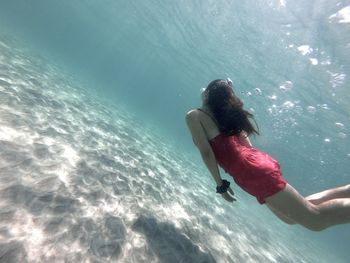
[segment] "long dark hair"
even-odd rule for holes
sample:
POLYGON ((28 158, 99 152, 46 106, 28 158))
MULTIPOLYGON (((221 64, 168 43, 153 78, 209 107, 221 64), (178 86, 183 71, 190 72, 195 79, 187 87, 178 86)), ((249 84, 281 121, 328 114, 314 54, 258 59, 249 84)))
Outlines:
POLYGON ((221 132, 227 135, 238 135, 244 130, 248 135, 253 134, 259 134, 258 130, 254 127, 250 120, 253 119, 256 125, 253 114, 243 108, 244 104, 235 94, 232 88, 232 84, 227 80, 218 79, 209 83, 209 84, 205 91, 206 103, 209 107, 218 123, 220 132, 221 132))

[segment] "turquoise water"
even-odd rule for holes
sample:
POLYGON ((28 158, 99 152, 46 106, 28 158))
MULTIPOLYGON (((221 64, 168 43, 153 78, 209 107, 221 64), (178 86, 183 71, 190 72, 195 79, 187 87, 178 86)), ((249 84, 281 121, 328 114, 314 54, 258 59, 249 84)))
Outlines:
POLYGON ((350 230, 348 225, 334 227, 318 233, 281 223, 263 206, 235 186, 238 202, 233 205, 228 204, 214 194, 214 184, 193 145, 184 122, 184 115, 190 108, 200 106, 200 88, 215 78, 230 77, 246 106, 254 112, 262 135, 251 139, 254 145, 269 153, 280 161, 286 179, 303 194, 307 195, 327 188, 349 183, 349 162, 350 158, 349 123, 350 7, 347 1, 126 1, 32 1, 28 3, 12 0, 0 4, 0 222, 0 262, 292 262, 348 262, 350 230))

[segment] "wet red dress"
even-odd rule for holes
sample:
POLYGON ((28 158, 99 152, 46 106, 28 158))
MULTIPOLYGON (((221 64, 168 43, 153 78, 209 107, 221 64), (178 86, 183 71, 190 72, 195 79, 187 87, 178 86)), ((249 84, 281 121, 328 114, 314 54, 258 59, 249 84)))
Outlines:
POLYGON ((286 185, 286 181, 283 179, 279 163, 267 154, 251 147, 247 147, 239 143, 237 136, 227 136, 223 134, 220 134, 210 141, 217 162, 226 172, 232 176, 237 185, 250 194, 256 197, 260 204, 265 204, 265 198, 273 195, 282 190, 286 185))

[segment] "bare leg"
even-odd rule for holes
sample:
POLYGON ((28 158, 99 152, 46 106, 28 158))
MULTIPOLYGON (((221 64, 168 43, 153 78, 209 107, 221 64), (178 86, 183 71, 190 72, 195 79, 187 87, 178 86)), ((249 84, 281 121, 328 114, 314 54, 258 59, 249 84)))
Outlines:
POLYGON ((286 223, 292 225, 296 224, 297 223, 293 220, 292 220, 279 212, 279 211, 276 210, 272 207, 267 204, 266 204, 269 209, 281 220, 286 223))
POLYGON ((350 198, 350 184, 347 185, 335 188, 325 190, 321 192, 310 195, 304 198, 316 205, 326 202, 333 199, 344 198, 350 198))
POLYGON ((276 194, 265 199, 267 205, 285 217, 300 224, 309 229, 315 231, 319 231, 334 225, 341 224, 350 223, 350 198, 339 198, 330 200, 317 205, 315 205, 302 196, 291 186, 289 184, 281 191, 276 194))

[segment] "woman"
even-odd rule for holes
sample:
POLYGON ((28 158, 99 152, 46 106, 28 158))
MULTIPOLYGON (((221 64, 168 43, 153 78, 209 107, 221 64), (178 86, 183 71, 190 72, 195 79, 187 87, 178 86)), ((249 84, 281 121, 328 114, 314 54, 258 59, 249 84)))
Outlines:
POLYGON ((203 160, 217 185, 217 193, 221 194, 224 199, 230 202, 235 201, 232 190, 229 186, 229 182, 221 179, 218 167, 219 164, 234 180, 242 189, 256 197, 260 204, 266 204, 269 209, 283 221, 289 224, 300 224, 313 231, 320 231, 333 225, 350 223, 350 184, 345 186, 327 190, 304 198, 291 186, 283 178, 278 162, 265 153, 253 148, 248 136, 252 134, 259 134, 251 122, 253 115, 244 109, 241 101, 235 94, 232 88, 232 81, 228 80, 213 80, 202 93, 202 107, 188 112, 186 116, 186 122, 191 132, 193 141, 199 150, 203 160))

